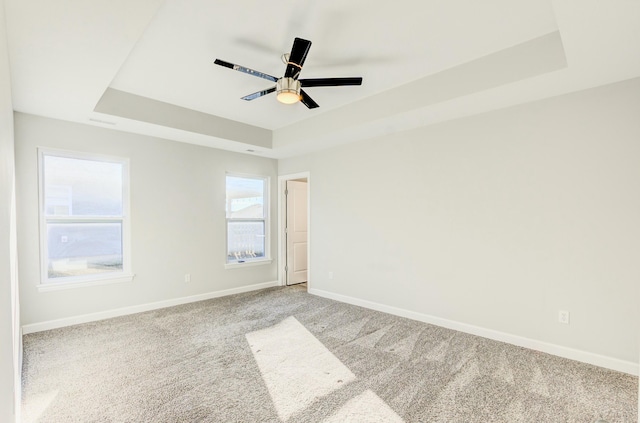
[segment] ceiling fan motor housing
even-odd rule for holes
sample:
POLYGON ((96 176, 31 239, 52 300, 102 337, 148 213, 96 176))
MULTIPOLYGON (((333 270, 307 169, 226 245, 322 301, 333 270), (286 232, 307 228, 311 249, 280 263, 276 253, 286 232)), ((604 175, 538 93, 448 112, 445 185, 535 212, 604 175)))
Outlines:
POLYGON ((284 77, 277 80, 276 86, 277 98, 281 103, 291 104, 299 101, 301 97, 300 93, 301 87, 300 81, 294 79, 289 77, 284 77))

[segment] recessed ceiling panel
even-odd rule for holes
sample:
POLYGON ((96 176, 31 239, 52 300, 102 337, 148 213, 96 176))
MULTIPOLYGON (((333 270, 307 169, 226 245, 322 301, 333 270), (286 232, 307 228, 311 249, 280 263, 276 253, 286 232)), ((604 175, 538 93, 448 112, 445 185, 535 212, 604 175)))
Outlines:
POLYGON ((557 30, 550 0, 494 0, 487 2, 472 0, 440 0, 379 2, 326 0, 305 2, 284 0, 276 4, 255 0, 166 0, 111 84, 112 88, 183 107, 269 129, 279 128, 454 66, 461 64, 557 30), (282 105, 271 94, 249 102, 239 99, 248 94, 271 87, 271 82, 214 65, 217 58, 280 77, 286 70, 280 56, 290 50, 294 37, 307 38, 313 43, 300 78, 363 76, 363 86, 331 87, 314 87, 305 89, 321 107, 310 111, 301 104, 282 105))

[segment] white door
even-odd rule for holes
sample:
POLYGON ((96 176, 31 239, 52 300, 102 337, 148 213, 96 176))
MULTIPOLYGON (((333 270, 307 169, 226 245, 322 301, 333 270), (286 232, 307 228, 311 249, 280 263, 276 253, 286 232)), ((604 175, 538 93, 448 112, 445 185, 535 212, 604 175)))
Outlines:
POLYGON ((287 261, 286 266, 287 272, 287 285, 302 283, 307 281, 307 182, 287 181, 286 194, 286 228, 287 250, 287 261))

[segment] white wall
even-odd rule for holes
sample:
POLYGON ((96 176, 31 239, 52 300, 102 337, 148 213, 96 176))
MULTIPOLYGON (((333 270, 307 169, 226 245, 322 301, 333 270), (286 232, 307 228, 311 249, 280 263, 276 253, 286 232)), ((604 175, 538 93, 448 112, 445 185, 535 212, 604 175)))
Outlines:
MULTIPOLYGON (((225 171, 270 176, 274 195, 277 181, 277 162, 273 160, 79 124, 16 113, 15 118, 18 236, 22 321, 24 325, 230 289, 277 280, 275 260, 269 265, 225 270, 225 171), (39 262, 37 152, 38 146, 111 155, 130 158, 132 261, 135 278, 133 282, 38 293, 36 286, 39 282, 39 262), (191 273, 191 283, 184 283, 185 273, 191 273)), ((271 203, 272 233, 276 234, 276 199, 271 203)), ((272 256, 276 253, 277 238, 273 236, 271 244, 272 256)))
POLYGON ((15 210, 15 186, 13 128, 13 113, 11 97, 11 85, 8 57, 4 8, 4 1, 0 0, 0 422, 15 422, 18 416, 20 380, 20 370, 19 355, 21 342, 19 329, 20 325, 17 289, 16 257, 15 210))
POLYGON ((311 286, 320 291, 367 301, 612 358, 633 364, 638 362, 640 248, 640 78, 629 81, 370 140, 279 162, 279 174, 311 171, 311 286), (559 309, 571 312, 571 325, 556 322, 559 309))

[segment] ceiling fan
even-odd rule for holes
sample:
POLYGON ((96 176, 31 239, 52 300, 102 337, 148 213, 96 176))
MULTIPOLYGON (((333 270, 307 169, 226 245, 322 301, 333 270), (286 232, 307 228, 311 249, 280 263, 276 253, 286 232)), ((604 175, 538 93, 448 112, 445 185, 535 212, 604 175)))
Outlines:
POLYGON ((299 101, 303 103, 307 108, 312 109, 320 106, 301 88, 306 87, 362 85, 362 77, 330 78, 298 79, 303 66, 311 46, 311 41, 295 37, 293 45, 290 54, 283 55, 283 61, 287 64, 284 76, 279 78, 235 64, 218 59, 215 60, 215 64, 271 81, 276 83, 276 86, 244 96, 242 99, 249 101, 263 96, 273 92, 277 92, 277 100, 286 104, 293 104, 299 101))

